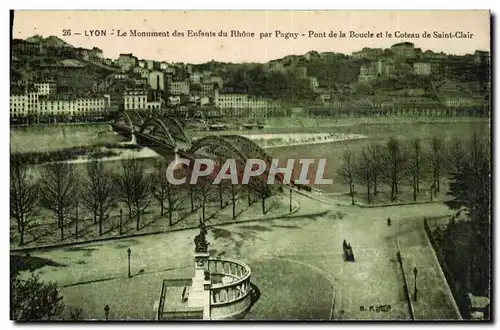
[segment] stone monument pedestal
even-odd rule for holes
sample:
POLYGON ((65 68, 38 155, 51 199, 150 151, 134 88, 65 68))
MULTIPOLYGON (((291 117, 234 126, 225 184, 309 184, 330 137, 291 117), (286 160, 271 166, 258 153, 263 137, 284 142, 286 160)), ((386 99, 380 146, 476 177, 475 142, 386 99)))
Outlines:
POLYGON ((204 312, 204 319, 209 318, 210 312, 210 290, 211 284, 210 277, 205 278, 205 273, 209 274, 208 273, 208 266, 209 252, 195 252, 195 271, 188 299, 188 307, 196 307, 203 308, 204 312))

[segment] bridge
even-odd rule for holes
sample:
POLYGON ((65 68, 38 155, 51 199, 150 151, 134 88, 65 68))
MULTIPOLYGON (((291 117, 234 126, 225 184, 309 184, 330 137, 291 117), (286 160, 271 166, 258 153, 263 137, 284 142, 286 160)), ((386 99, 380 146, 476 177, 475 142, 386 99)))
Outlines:
POLYGON ((186 150, 190 148, 191 144, 191 140, 187 135, 181 122, 176 118, 168 116, 154 117, 141 114, 135 110, 121 111, 112 125, 114 130, 123 135, 134 135, 139 144, 148 146, 156 144, 172 150, 186 150))
MULTIPOLYGON (((173 117, 165 116, 146 116, 134 110, 120 112, 112 126, 114 130, 120 134, 128 136, 135 136, 136 143, 150 147, 162 156, 172 156, 174 153, 191 160, 203 158, 213 159, 218 164, 222 164, 228 159, 235 159, 237 166, 238 172, 242 174, 247 159, 256 159, 263 160, 266 164, 266 171, 261 177, 267 179, 267 173, 272 160, 265 150, 246 137, 235 135, 211 135, 197 139, 193 139, 188 136, 181 121, 173 117)), ((259 190, 267 189, 260 179, 249 183, 259 190)), ((282 176, 278 175, 277 181, 282 182, 282 176)))

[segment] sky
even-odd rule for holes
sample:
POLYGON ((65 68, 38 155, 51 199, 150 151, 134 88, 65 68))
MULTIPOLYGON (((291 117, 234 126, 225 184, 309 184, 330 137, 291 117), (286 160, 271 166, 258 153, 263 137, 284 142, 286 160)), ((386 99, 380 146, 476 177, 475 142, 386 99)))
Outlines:
POLYGON ((227 62, 266 62, 289 55, 302 55, 309 51, 351 53, 364 47, 387 48, 398 42, 409 41, 421 49, 460 55, 480 50, 490 50, 490 13, 485 11, 317 11, 111 11, 15 11, 12 37, 24 39, 37 34, 45 37, 56 36, 76 47, 91 48, 95 46, 103 50, 105 57, 115 59, 122 53, 132 53, 139 58, 169 62, 202 63, 212 60, 227 62), (130 37, 130 30, 145 31, 169 31, 170 37, 130 37), (222 31, 229 33, 227 37, 187 37, 188 30, 218 33, 222 31), (454 33, 458 31, 469 38, 442 39, 434 37, 434 32, 454 33), (232 30, 249 33, 254 33, 254 37, 228 37, 232 30), (92 30, 106 30, 106 36, 90 36, 92 30), (396 32, 410 34, 414 36, 396 37, 396 32), (71 30, 71 36, 63 36, 64 30, 71 30), (350 37, 349 30, 358 33, 357 37, 350 37), (185 36, 173 35, 173 31, 182 32, 185 36), (344 38, 340 38, 340 30, 347 34, 344 38), (430 37, 424 38, 424 32, 428 32, 430 37), (371 37, 360 37, 360 34, 371 35, 371 37), (261 33, 269 35, 261 38, 261 33))

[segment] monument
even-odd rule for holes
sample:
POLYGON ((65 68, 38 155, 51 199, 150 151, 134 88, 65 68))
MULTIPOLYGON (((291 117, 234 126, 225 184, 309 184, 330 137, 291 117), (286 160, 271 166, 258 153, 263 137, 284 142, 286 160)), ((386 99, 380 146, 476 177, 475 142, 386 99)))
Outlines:
POLYGON ((204 309, 204 314, 207 313, 209 318, 210 306, 210 290, 211 284, 210 275, 208 267, 209 254, 208 249, 209 244, 206 239, 207 230, 204 223, 200 222, 199 228, 201 232, 194 238, 195 248, 195 253, 194 257, 195 265, 195 270, 188 301, 188 307, 200 307, 204 309))

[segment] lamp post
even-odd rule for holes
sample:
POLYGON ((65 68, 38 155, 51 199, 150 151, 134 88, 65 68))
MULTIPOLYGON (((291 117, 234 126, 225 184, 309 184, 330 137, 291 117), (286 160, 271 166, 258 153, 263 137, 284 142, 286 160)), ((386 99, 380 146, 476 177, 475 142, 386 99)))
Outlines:
POLYGON ((292 190, 290 186, 290 194, 289 209, 290 214, 292 211, 292 190))
POLYGON ((105 318, 106 322, 108 320, 110 307, 107 305, 105 305, 104 310, 105 314, 105 318))
POLYGON ((417 277, 418 271, 416 267, 415 266, 413 270, 414 276, 414 301, 417 301, 417 292, 418 294, 417 285, 417 277))
POLYGON ((128 259, 128 276, 130 279, 131 275, 131 249, 129 248, 127 249, 128 259))

